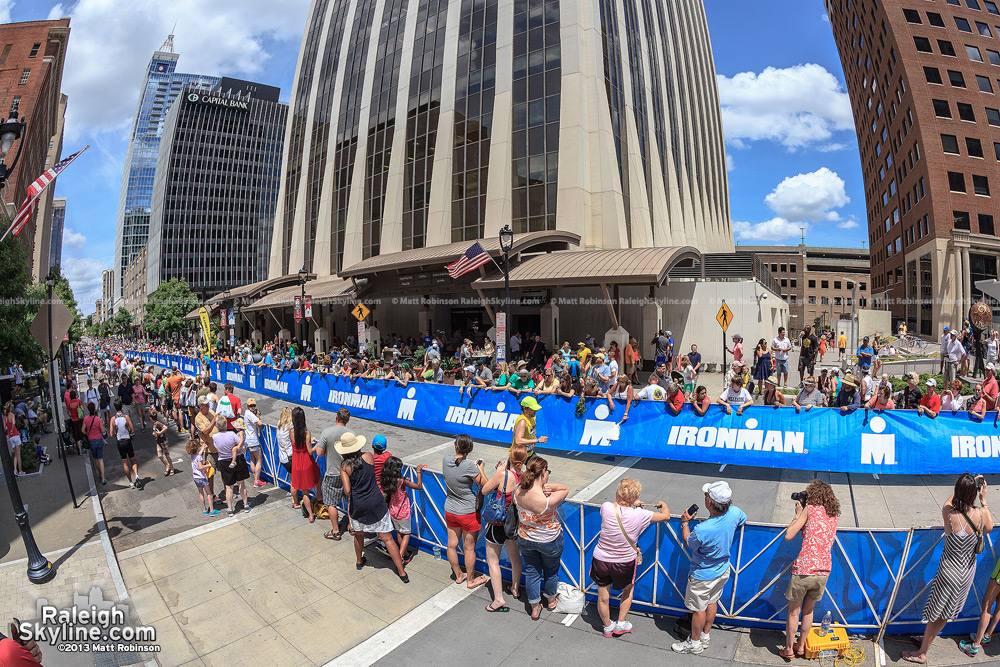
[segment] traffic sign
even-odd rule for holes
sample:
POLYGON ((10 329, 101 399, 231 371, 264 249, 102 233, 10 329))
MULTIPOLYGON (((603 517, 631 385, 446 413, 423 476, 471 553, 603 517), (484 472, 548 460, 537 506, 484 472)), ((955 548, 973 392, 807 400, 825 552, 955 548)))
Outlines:
POLYGON ((370 313, 370 310, 362 303, 358 303, 351 313, 356 317, 356 319, 360 322, 364 321, 370 313))
POLYGON ((298 323, 302 320, 302 305, 300 296, 296 295, 293 302, 293 314, 295 322, 298 323))
POLYGON ((724 301, 717 314, 716 319, 723 331, 726 332, 733 319, 733 313, 724 301))
POLYGON ((359 352, 364 350, 366 348, 367 342, 366 326, 363 320, 359 320, 358 325, 358 346, 359 352))
POLYGON ((312 308, 311 295, 305 295, 304 299, 303 310, 304 317, 307 321, 311 321, 312 317, 312 308))

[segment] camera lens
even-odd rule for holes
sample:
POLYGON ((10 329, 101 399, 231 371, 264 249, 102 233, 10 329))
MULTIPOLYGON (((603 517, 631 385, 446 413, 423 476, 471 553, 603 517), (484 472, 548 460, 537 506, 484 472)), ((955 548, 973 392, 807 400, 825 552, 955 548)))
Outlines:
POLYGON ((806 491, 796 492, 791 494, 791 500, 804 504, 806 503, 808 495, 806 491))

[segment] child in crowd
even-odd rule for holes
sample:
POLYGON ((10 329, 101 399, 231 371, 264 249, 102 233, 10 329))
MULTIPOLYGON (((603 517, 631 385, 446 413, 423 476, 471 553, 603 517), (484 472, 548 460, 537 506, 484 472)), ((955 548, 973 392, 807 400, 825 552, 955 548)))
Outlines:
POLYGON ((33 439, 36 449, 36 453, 39 463, 48 465, 52 462, 51 458, 46 455, 41 445, 41 440, 40 435, 35 435, 33 439))
POLYGON ((381 473, 381 488, 387 503, 393 527, 397 534, 397 539, 400 555, 404 564, 408 564, 414 555, 408 551, 408 545, 411 532, 411 507, 409 497, 406 489, 423 490, 422 473, 426 465, 419 466, 416 470, 416 481, 410 481, 403 476, 403 464, 400 458, 388 455, 383 465, 381 473))
POLYGON ((213 506, 213 501, 209 491, 209 476, 215 472, 206 456, 207 449, 199 438, 190 438, 185 447, 185 451, 190 457, 192 476, 194 482, 198 490, 201 506, 205 515, 214 516, 220 513, 213 506))
POLYGON ((695 387, 695 383, 696 373, 692 365, 688 356, 684 354, 680 361, 683 377, 683 391, 686 400, 691 400, 695 387))
POLYGON ((381 479, 384 463, 393 455, 386 450, 387 444, 387 438, 383 435, 376 435, 372 441, 375 476, 378 485, 381 490, 381 479))
POLYGON ((157 455, 160 460, 165 466, 165 472, 164 476, 170 476, 176 474, 170 455, 167 438, 167 424, 158 419, 159 413, 155 408, 151 407, 149 413, 153 436, 154 434, 157 455))

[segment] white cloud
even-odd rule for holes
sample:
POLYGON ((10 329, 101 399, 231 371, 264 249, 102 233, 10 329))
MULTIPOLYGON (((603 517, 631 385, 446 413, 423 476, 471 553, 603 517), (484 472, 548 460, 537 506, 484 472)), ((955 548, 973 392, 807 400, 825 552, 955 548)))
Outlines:
POLYGON ((11 9, 15 2, 14 0, 0 0, 0 23, 7 23, 11 22, 11 9))
POLYGON ((733 221, 732 228, 736 239, 742 241, 769 241, 773 242, 800 237, 801 231, 800 227, 805 227, 808 232, 809 224, 793 222, 780 217, 776 217, 763 222, 754 224, 742 221, 733 221))
POLYGON ((859 225, 855 219, 851 218, 852 219, 845 220, 837 224, 837 228, 846 230, 851 229, 856 229, 859 225))
POLYGON ((85 246, 87 241, 87 237, 69 228, 64 228, 62 244, 64 248, 74 248, 82 250, 85 246))
POLYGON ((124 132, 130 126, 146 64, 176 23, 174 47, 180 55, 178 70, 192 73, 252 77, 261 71, 269 56, 264 43, 269 39, 299 43, 310 0, 248 0, 206 3, 201 0, 80 0, 74 5, 55 5, 49 15, 70 15, 71 30, 62 89, 70 98, 67 114, 67 135, 70 140, 102 132, 124 132))
POLYGON ((826 23, 829 23, 829 18, 828 13, 824 12, 820 14, 820 20, 826 23))
POLYGON ((726 152, 725 156, 726 162, 726 169, 728 173, 736 169, 736 162, 734 158, 730 153, 726 152))
POLYGON ((766 204, 781 218, 796 221, 806 220, 821 221, 840 221, 840 215, 833 209, 842 207, 851 201, 845 191, 845 183, 837 174, 825 166, 813 172, 787 177, 780 183, 765 198, 766 204))
POLYGON ((793 150, 816 144, 831 144, 830 140, 835 132, 853 130, 854 124, 848 95, 841 87, 836 77, 820 65, 809 63, 781 69, 769 67, 759 73, 743 72, 731 77, 717 75, 726 140, 735 147, 742 148, 750 141, 766 140, 775 142, 793 150))
POLYGON ((102 272, 107 266, 108 262, 103 262, 90 257, 81 258, 64 256, 62 262, 62 272, 69 282, 81 310, 86 314, 92 313, 94 309, 94 302, 101 297, 102 283, 102 272))

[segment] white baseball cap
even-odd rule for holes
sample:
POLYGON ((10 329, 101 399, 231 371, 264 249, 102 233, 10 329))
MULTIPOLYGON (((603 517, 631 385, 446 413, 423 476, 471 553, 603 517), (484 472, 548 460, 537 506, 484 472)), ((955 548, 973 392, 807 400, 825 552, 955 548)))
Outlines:
POLYGON ((707 493, 712 500, 720 504, 729 503, 732 497, 732 490, 726 481, 717 481, 703 485, 703 492, 707 493))
POLYGON ((936 387, 937 383, 935 379, 933 378, 928 378, 925 383, 927 386, 936 387))
POLYGON ((987 370, 991 370, 995 371, 996 367, 994 363, 990 362, 991 363, 987 363, 985 367, 987 370))

